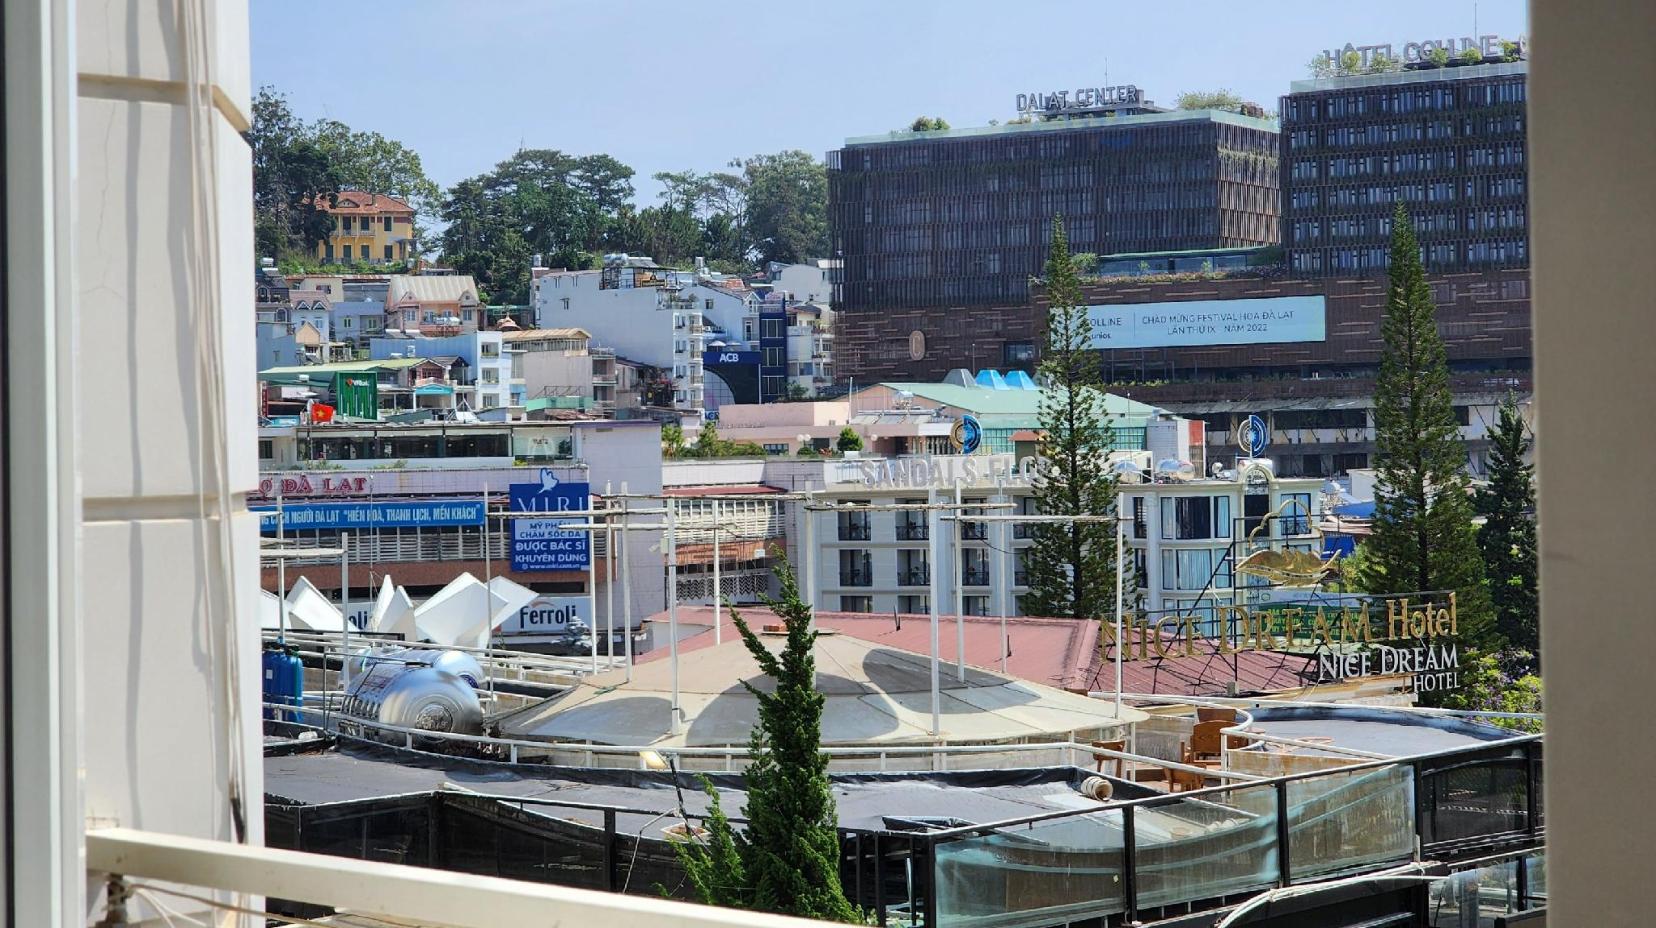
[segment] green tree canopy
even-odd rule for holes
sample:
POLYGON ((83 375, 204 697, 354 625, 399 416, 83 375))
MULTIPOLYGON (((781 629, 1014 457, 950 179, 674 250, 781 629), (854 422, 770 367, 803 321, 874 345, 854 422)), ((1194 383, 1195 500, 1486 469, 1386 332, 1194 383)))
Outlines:
POLYGON ((1499 408, 1498 421, 1490 433, 1489 484, 1478 493, 1475 503, 1477 511, 1486 518, 1477 535, 1488 577, 1496 630, 1509 646, 1534 654, 1540 653, 1536 505, 1533 467, 1525 459, 1531 445, 1515 398, 1510 396, 1499 408))
POLYGON ((821 752, 821 719, 824 697, 817 688, 813 646, 819 635, 812 627, 812 608, 802 600, 792 570, 783 562, 775 573, 781 585, 781 599, 767 603, 784 625, 785 641, 779 653, 773 653, 733 607, 730 613, 744 644, 772 685, 762 688, 743 681, 743 685, 758 702, 758 719, 750 737, 749 762, 743 774, 746 789, 745 828, 736 834, 714 795, 705 843, 675 845, 699 899, 706 903, 837 922, 860 922, 862 914, 846 899, 840 880, 838 822, 827 772, 827 757, 821 752))
POLYGON ((743 177, 746 181, 745 224, 753 256, 760 262, 796 263, 827 256, 829 252, 827 212, 827 178, 825 166, 805 151, 791 150, 776 154, 755 156, 742 162, 743 177))
POLYGON ((858 451, 863 450, 864 444, 860 435, 851 426, 844 426, 838 436, 836 445, 839 452, 858 451))
POLYGON ((1234 112, 1239 110, 1245 102, 1241 97, 1229 90, 1223 89, 1204 91, 1193 91, 1182 93, 1176 98, 1176 107, 1181 110, 1199 110, 1208 109, 1234 112))
POLYGON ((473 274, 494 301, 525 304, 528 300, 529 264, 534 253, 559 266, 581 268, 594 264, 593 250, 602 247, 604 237, 632 192, 630 169, 606 155, 579 157, 549 149, 526 149, 497 164, 494 170, 459 182, 450 189, 440 212, 447 225, 441 238, 443 259, 458 271, 473 274))
POLYGON ((950 128, 950 124, 941 117, 918 116, 912 123, 910 127, 911 131, 922 131, 945 130, 950 128))
POLYGON ((1489 643, 1493 632, 1489 598, 1467 490, 1466 455, 1453 409, 1445 346, 1438 331, 1432 295, 1421 266, 1419 245, 1406 210, 1398 203, 1393 219, 1388 300, 1381 328, 1384 343, 1375 393, 1376 461, 1376 507, 1365 572, 1374 593, 1454 591, 1463 635, 1475 643, 1489 643))
MULTIPOLYGON (((1046 343, 1038 369, 1043 385, 1038 411, 1041 434, 1033 490, 1039 512, 1046 515, 1108 515, 1115 512, 1117 481, 1106 462, 1114 443, 1114 432, 1106 407, 1098 360, 1091 346, 1091 327, 1081 301, 1080 286, 1061 218, 1053 217, 1046 289, 1051 306, 1046 322, 1046 343)), ((1107 522, 1035 523, 1026 559, 1030 587, 1023 610, 1026 614, 1090 619, 1114 614, 1115 529, 1107 522)))
POLYGON ((329 203, 345 181, 340 167, 332 161, 309 127, 293 114, 286 96, 268 85, 260 88, 253 101, 251 125, 245 136, 252 153, 256 249, 261 257, 286 258, 299 253, 308 258, 332 230, 334 220, 317 205, 329 203))

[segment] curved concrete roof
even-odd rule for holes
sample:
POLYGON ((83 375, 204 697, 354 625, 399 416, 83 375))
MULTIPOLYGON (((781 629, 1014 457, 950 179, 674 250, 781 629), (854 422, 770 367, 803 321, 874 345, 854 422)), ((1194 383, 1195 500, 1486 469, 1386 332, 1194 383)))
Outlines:
MULTIPOLYGON (((757 717, 757 700, 743 687, 743 680, 765 690, 773 684, 735 636, 721 644, 680 655, 680 704, 686 719, 680 735, 670 735, 671 662, 663 659, 635 666, 630 684, 623 670, 592 676, 560 696, 500 718, 504 737, 553 741, 688 747, 745 746, 757 717)), ((925 744, 940 740, 932 736, 929 657, 841 635, 825 634, 816 641, 817 687, 824 696, 822 743, 826 746, 925 744)), ((968 667, 966 681, 957 680, 954 664, 941 666, 941 739, 950 742, 1002 742, 1018 739, 1061 740, 1076 732, 1117 725, 1112 703, 968 667)), ((1135 722, 1148 717, 1142 712, 1124 707, 1121 722, 1135 722)), ((783 645, 781 636, 764 636, 773 652, 783 645)))

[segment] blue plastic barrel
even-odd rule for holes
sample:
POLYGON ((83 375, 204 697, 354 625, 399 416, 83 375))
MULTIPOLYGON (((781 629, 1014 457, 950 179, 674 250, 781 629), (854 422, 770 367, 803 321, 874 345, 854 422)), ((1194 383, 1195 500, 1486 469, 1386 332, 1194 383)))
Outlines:
POLYGON ((266 643, 261 659, 263 700, 267 705, 264 712, 264 718, 272 720, 293 721, 298 720, 298 713, 277 709, 272 706, 301 706, 303 689, 303 663, 292 648, 277 642, 266 643))

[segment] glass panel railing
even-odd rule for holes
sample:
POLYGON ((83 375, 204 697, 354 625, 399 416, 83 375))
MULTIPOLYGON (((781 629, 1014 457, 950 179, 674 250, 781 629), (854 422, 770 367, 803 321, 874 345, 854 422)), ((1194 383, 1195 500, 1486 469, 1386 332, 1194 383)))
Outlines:
POLYGON ((1018 928, 1094 919, 1125 911, 1122 811, 1116 810, 1032 823, 989 834, 952 840, 935 846, 936 909, 939 925, 1005 928, 1018 928))
POLYGON ((1496 919, 1519 911, 1517 861, 1508 860, 1452 874, 1429 885, 1427 924, 1431 928, 1483 928, 1495 924, 1496 919))
POLYGON ((1134 821, 1137 906, 1141 910, 1276 886, 1280 874, 1276 844, 1276 790, 1271 783, 1214 792, 1197 797, 1136 808, 1134 821))
POLYGON ((1463 762, 1426 771, 1422 778, 1421 840, 1425 848, 1447 843, 1464 842, 1523 831, 1527 828, 1529 810, 1528 763, 1521 749, 1502 756, 1463 762))
POLYGON ((1358 869, 1378 863, 1411 857, 1414 841, 1414 814, 1413 775, 1410 767, 1399 765, 1344 773, 1336 772, 1285 783, 1288 810, 1291 877, 1295 882, 1358 869))

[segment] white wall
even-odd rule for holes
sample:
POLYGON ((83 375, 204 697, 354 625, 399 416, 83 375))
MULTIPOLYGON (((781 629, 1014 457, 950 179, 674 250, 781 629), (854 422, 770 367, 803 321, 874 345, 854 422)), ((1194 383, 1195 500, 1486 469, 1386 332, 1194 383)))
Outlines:
MULTIPOLYGON (((636 495, 660 495, 662 488, 660 424, 652 421, 632 420, 624 422, 581 422, 574 426, 574 454, 587 464, 593 494, 626 492, 636 495)), ((626 619, 635 628, 644 617, 666 608, 665 561, 661 550, 651 551, 651 547, 662 546, 662 534, 657 531, 634 531, 626 534, 629 575, 624 580, 632 589, 632 612, 626 619)), ((633 499, 630 504, 634 508, 660 508, 659 500, 633 499)), ((637 516, 633 520, 641 524, 661 521, 661 516, 637 516)), ((621 596, 617 591, 615 607, 619 613, 622 607, 621 596)))
POLYGON ((789 264, 774 277, 773 290, 787 291, 794 302, 818 302, 826 304, 831 301, 831 289, 827 277, 827 271, 812 264, 789 264))
POLYGON ((653 366, 670 368, 673 363, 674 332, 671 312, 658 307, 658 288, 599 290, 598 272, 579 272, 571 274, 553 274, 536 281, 534 296, 537 328, 579 327, 589 332, 593 345, 613 348, 622 357, 653 366), (568 309, 562 303, 569 299, 568 309))
POLYGON ((75 255, 80 332, 74 362, 81 393, 97 400, 82 404, 77 425, 97 446, 79 458, 83 512, 81 531, 84 707, 80 713, 85 811, 88 825, 113 825, 235 841, 230 789, 235 782, 249 842, 263 841, 256 524, 241 496, 257 487, 252 293, 245 278, 253 263, 250 151, 239 135, 250 114, 247 3, 206 1, 204 80, 211 86, 193 109, 184 51, 193 44, 172 5, 82 0, 77 9, 78 105, 75 255))
POLYGON ((1656 744, 1642 720, 1656 632, 1650 617, 1648 525, 1656 510, 1656 440, 1645 425, 1656 388, 1656 365, 1650 364, 1650 256, 1656 252, 1656 122, 1650 118, 1650 92, 1656 85, 1656 4, 1606 0, 1548 1, 1529 5, 1537 56, 1529 80, 1535 357, 1543 668, 1547 720, 1546 785, 1548 924, 1630 926, 1650 924, 1650 843, 1656 831, 1656 805, 1645 799, 1656 763, 1656 744))

